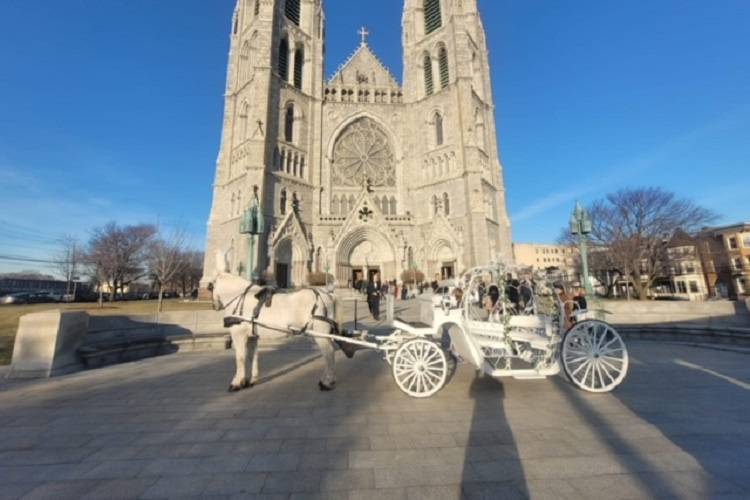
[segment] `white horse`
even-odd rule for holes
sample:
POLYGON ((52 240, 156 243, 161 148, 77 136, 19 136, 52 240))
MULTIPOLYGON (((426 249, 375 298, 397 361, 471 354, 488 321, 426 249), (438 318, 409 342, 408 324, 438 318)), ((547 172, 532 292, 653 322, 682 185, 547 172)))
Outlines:
MULTIPOLYGON (((258 306, 259 300, 265 301, 268 297, 263 295, 265 288, 255 285, 240 277, 228 273, 224 256, 220 251, 217 255, 217 266, 218 274, 209 287, 212 293, 213 309, 224 311, 225 323, 230 325, 230 333, 236 360, 236 373, 229 386, 229 392, 235 392, 254 386, 259 379, 257 338, 263 336, 278 336, 312 331, 320 333, 335 333, 338 323, 335 316, 341 311, 334 294, 314 289, 305 289, 288 293, 277 293, 272 296, 270 306, 263 304, 258 306), (247 374, 248 346, 251 346, 252 367, 249 379, 247 374), (256 321, 255 325, 249 321, 243 321, 239 318, 256 321)), ((335 383, 335 341, 326 338, 312 337, 324 357, 325 367, 319 386, 321 391, 333 390, 335 383)))

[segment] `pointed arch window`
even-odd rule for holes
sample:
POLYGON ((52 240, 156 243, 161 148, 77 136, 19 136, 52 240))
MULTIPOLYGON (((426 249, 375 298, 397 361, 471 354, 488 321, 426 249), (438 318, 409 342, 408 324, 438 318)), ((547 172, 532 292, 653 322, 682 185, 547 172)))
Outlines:
POLYGON ((294 104, 289 104, 286 110, 284 124, 284 140, 289 143, 292 143, 294 138, 294 104))
POLYGON ((444 137, 443 118, 440 113, 436 113, 434 118, 435 128, 435 137, 437 146, 442 146, 444 142, 444 137))
POLYGON ((443 45, 439 50, 438 61, 439 65, 440 79, 441 88, 445 88, 449 85, 450 81, 449 65, 448 60, 448 54, 446 49, 443 45))
POLYGON ((289 54, 289 44, 287 39, 283 38, 280 43, 279 49, 278 60, 278 73, 281 79, 288 82, 289 70, 288 64, 289 54))
POLYGON ((295 50, 294 71, 294 84, 295 88, 300 89, 302 88, 303 78, 304 56, 304 47, 300 46, 295 50))
POLYGON ((248 79, 250 70, 250 58, 251 48, 249 42, 245 42, 242 47, 240 52, 239 63, 239 83, 242 84, 248 79))
POLYGON ((300 24, 301 13, 300 6, 300 0, 286 0, 285 5, 285 16, 296 25, 299 26, 300 24))
POLYGON ((396 197, 391 197, 390 202, 390 215, 394 216, 397 215, 397 202, 395 198, 396 197))
POLYGON ((287 202, 287 193, 286 189, 282 189, 280 195, 280 203, 279 207, 281 216, 286 214, 287 202))
POLYGON ((433 195, 432 200, 433 211, 433 215, 436 216, 437 215, 439 211, 440 203, 438 198, 437 195, 433 195))
POLYGON ((443 193, 443 212, 445 216, 450 216, 450 209, 451 211, 450 203, 450 199, 448 194, 447 193, 443 193))
POLYGON ((442 0, 423 0, 423 7, 425 26, 425 33, 429 34, 439 29, 442 25, 442 18, 440 2, 442 0))
POLYGON ((425 91, 426 95, 429 96, 433 94, 434 90, 434 83, 432 65, 432 60, 429 54, 425 54, 423 59, 424 69, 425 91))

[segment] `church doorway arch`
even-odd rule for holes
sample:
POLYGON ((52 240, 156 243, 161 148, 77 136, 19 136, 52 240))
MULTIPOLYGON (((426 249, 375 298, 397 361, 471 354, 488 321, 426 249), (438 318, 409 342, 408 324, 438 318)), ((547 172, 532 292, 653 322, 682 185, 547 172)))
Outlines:
POLYGON ((336 252, 337 260, 336 272, 339 283, 346 283, 353 287, 360 280, 366 281, 371 280, 375 273, 379 273, 382 281, 397 279, 397 268, 396 253, 393 246, 387 237, 374 228, 369 227, 356 229, 350 233, 341 241, 336 252))
POLYGON ((428 263, 429 271, 432 277, 442 280, 452 278, 456 276, 458 271, 457 266, 457 258, 456 253, 450 243, 446 241, 439 241, 434 246, 428 263))
POLYGON ((285 238, 276 245, 274 252, 273 267, 274 276, 276 284, 279 288, 291 288, 303 286, 305 278, 307 267, 304 251, 289 238, 285 238))

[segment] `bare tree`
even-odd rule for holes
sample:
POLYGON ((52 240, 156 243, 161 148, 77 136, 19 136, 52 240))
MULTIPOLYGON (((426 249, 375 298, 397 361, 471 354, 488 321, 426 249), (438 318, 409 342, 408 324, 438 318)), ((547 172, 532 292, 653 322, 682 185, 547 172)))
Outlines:
POLYGON ((613 271, 628 279, 640 299, 646 299, 648 291, 654 282, 663 272, 664 254, 668 240, 677 228, 692 233, 715 220, 717 215, 689 200, 677 198, 675 194, 658 188, 638 188, 634 189, 624 189, 608 195, 604 199, 594 202, 589 209, 593 224, 591 239, 595 257, 592 261, 592 268, 596 271, 613 271))
POLYGON ((138 279, 147 275, 147 268, 144 262, 145 250, 156 232, 156 228, 151 225, 118 226, 115 222, 111 222, 104 226, 95 229, 89 243, 87 255, 87 261, 100 284, 100 301, 101 299, 101 285, 106 283, 110 289, 110 300, 114 301, 117 292, 123 293, 127 286, 138 279))
POLYGON ((165 286, 171 283, 180 275, 187 266, 188 262, 185 257, 186 251, 186 243, 185 232, 180 229, 176 229, 166 236, 160 232, 148 245, 146 260, 149 272, 159 287, 157 312, 161 312, 163 307, 163 296, 165 286))
POLYGON ((83 260, 83 249, 77 238, 71 235, 64 235, 59 241, 59 249, 54 258, 59 274, 67 281, 67 294, 71 294, 71 285, 79 271, 83 260))
POLYGON ((182 258, 185 263, 181 270, 175 278, 174 285, 181 288, 183 296, 187 295, 189 290, 191 292, 197 291, 203 274, 203 268, 204 256, 203 252, 191 250, 182 253, 182 258))

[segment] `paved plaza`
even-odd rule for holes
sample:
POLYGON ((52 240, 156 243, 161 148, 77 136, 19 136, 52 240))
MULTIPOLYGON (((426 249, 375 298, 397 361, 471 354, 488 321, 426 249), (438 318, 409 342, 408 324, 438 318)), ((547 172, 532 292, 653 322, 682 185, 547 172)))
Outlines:
POLYGON ((613 394, 591 395, 575 389, 562 377, 539 381, 478 379, 469 366, 460 366, 447 388, 429 400, 413 400, 400 393, 376 352, 359 352, 353 361, 337 354, 338 388, 332 393, 320 393, 316 384, 323 365, 307 340, 264 351, 261 355, 262 384, 236 395, 225 392, 233 371, 232 352, 171 355, 45 381, 0 383, 0 498, 176 498, 197 497, 279 499, 354 499, 649 498, 750 498, 750 358, 749 354, 672 344, 630 342, 633 366, 625 384, 613 394))

